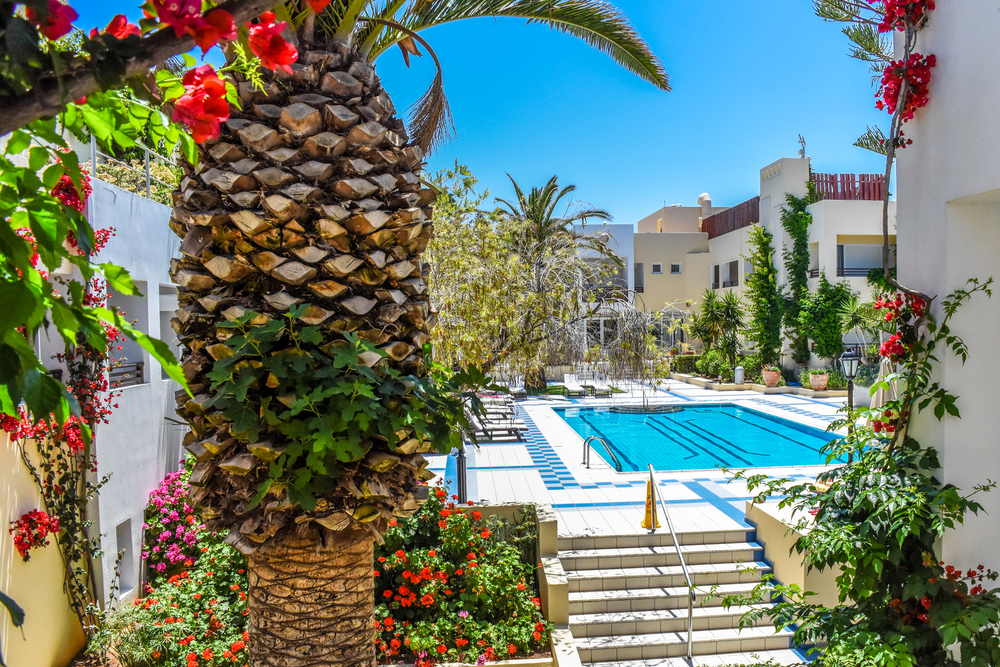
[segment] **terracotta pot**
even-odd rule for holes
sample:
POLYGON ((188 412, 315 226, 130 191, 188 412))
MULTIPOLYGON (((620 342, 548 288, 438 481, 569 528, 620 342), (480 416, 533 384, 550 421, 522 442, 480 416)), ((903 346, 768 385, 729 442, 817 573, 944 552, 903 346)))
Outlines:
POLYGON ((810 374, 810 382, 811 388, 815 391, 822 391, 826 389, 830 375, 823 373, 825 374, 810 374))
POLYGON ((781 375, 780 371, 775 371, 764 370, 762 373, 765 386, 770 387, 777 387, 780 379, 781 375))

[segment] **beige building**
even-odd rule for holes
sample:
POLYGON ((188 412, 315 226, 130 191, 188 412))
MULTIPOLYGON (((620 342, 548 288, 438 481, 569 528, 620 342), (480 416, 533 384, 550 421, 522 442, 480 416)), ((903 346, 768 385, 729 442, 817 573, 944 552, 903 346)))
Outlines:
MULTIPOLYGON (((815 290, 823 273, 832 282, 844 281, 865 299, 870 297, 866 277, 871 268, 881 267, 882 220, 881 179, 877 174, 812 174, 808 157, 778 159, 760 170, 760 194, 733 207, 715 207, 707 192, 698 198, 698 206, 667 206, 639 221, 633 240, 634 271, 633 280, 637 305, 653 312, 670 304, 681 305, 689 301, 699 302, 706 289, 742 292, 752 267, 745 258, 749 251, 749 233, 752 225, 759 224, 772 234, 779 285, 787 284, 781 253, 792 242, 779 223, 787 194, 803 197, 812 178, 822 199, 807 208, 814 218, 809 230, 810 268, 810 288, 815 290)), ((890 202, 890 242, 895 244, 895 202, 890 202)))

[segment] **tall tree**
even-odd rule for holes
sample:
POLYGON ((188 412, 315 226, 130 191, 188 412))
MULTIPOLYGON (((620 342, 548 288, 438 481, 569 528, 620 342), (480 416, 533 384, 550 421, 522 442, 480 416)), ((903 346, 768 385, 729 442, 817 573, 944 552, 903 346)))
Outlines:
POLYGON ((774 262, 773 236, 760 225, 753 225, 749 232, 749 254, 743 258, 752 264, 753 270, 745 279, 746 288, 745 292, 750 318, 748 339, 756 344, 763 365, 773 365, 779 361, 782 341, 781 331, 783 302, 777 280, 777 272, 774 262))
MULTIPOLYGON (((289 66, 287 48, 275 55, 278 75, 263 74, 263 90, 237 76, 240 106, 232 105, 220 136, 203 143, 198 168, 188 166, 170 225, 184 240, 171 274, 181 288, 176 328, 187 353, 182 363, 195 396, 179 409, 193 429, 185 444, 200 458, 191 480, 210 526, 229 530, 229 541, 250 557, 249 617, 251 665, 338 665, 370 667, 374 663, 372 545, 393 517, 413 512, 420 481, 429 475, 420 453, 462 445, 454 427, 463 410, 455 388, 482 382, 482 376, 459 375, 449 381, 429 368, 429 333, 437 318, 430 304, 421 258, 432 237, 431 208, 437 194, 421 181, 423 150, 447 135, 447 109, 440 68, 431 89, 416 106, 409 136, 370 63, 396 43, 409 56, 429 47, 419 31, 464 17, 509 16, 539 21, 581 37, 618 59, 625 67, 665 87, 662 69, 619 12, 607 4, 586 0, 377 3, 333 1, 316 14, 297 4, 290 13, 297 30, 299 61, 289 66)), ((250 31, 270 43, 282 27, 267 17, 250 31)))
POLYGON ((787 205, 781 212, 781 224, 792 240, 792 247, 784 249, 783 255, 789 289, 784 306, 784 324, 790 339, 793 361, 800 366, 808 363, 810 354, 808 332, 802 328, 800 317, 802 306, 808 296, 809 251, 808 246, 808 229, 812 221, 812 217, 807 210, 808 205, 816 201, 815 185, 809 180, 807 196, 802 199, 787 193, 786 200, 787 205))

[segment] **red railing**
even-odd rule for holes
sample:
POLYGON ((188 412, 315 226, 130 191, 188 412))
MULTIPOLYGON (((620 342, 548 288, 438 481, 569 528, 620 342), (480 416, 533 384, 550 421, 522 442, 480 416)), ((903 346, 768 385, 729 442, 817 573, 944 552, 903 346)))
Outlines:
POLYGON ((757 196, 719 213, 708 217, 703 220, 702 232, 708 232, 708 238, 711 239, 759 222, 760 197, 757 196))
POLYGON ((880 174, 836 174, 814 173, 811 178, 815 184, 820 199, 882 201, 884 193, 884 176, 880 174))

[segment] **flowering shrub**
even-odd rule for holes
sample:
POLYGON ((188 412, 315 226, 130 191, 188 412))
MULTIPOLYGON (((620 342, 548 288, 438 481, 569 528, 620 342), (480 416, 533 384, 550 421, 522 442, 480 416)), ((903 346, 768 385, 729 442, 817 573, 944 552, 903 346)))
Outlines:
POLYGON ((50 516, 43 511, 32 510, 22 515, 18 520, 12 522, 9 531, 13 537, 16 549, 24 562, 30 560, 30 551, 35 548, 39 548, 49 545, 48 533, 58 533, 59 525, 58 518, 50 516))
POLYGON ((524 563, 516 546, 493 535, 502 525, 493 518, 486 521, 476 509, 456 506, 442 489, 437 487, 423 507, 410 519, 392 521, 383 546, 376 547, 375 556, 377 646, 379 662, 411 661, 420 667, 427 667, 441 661, 459 661, 483 663, 532 653, 547 648, 551 627, 542 616, 534 579, 534 564, 524 563))
POLYGON ((196 566, 168 578, 160 577, 145 589, 145 597, 106 615, 102 627, 93 637, 87 652, 103 656, 112 651, 121 665, 139 664, 149 667, 216 667, 246 664, 248 659, 246 622, 247 606, 246 558, 215 535, 206 533, 199 541, 199 558, 196 566))
POLYGON ((914 26, 922 24, 928 12, 935 9, 935 0, 868 0, 870 4, 874 5, 878 2, 884 3, 884 14, 878 28, 879 32, 885 33, 895 30, 904 30, 908 24, 914 26))
POLYGON ((152 571, 162 575, 170 569, 189 568, 197 562, 200 551, 198 540, 205 532, 205 526, 195 514, 192 507, 187 503, 190 471, 185 469, 167 475, 157 488, 150 492, 146 513, 144 550, 142 556, 152 571))
MULTIPOLYGON (((885 67, 877 97, 876 107, 881 110, 885 110, 890 114, 895 114, 904 81, 906 88, 902 118, 904 123, 913 119, 916 110, 926 106, 929 100, 928 87, 931 76, 931 68, 936 67, 936 58, 933 54, 925 57, 918 53, 913 53, 906 60, 892 61, 885 67)), ((911 139, 906 143, 912 143, 911 139)))
POLYGON ((901 363, 906 360, 918 338, 918 332, 915 325, 925 316, 927 305, 925 300, 919 296, 897 292, 894 296, 884 295, 876 300, 874 307, 876 311, 885 311, 883 320, 888 323, 895 323, 898 332, 883 343, 879 351, 880 356, 889 359, 895 363, 901 363))

